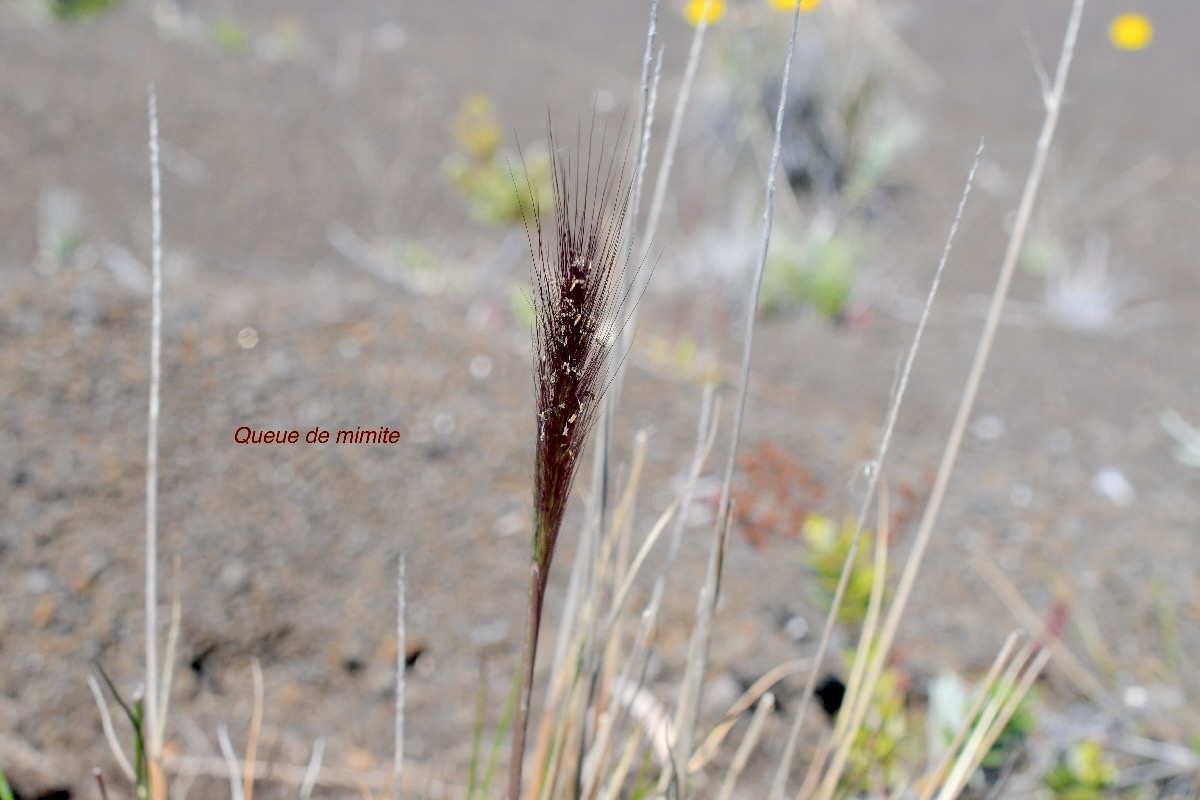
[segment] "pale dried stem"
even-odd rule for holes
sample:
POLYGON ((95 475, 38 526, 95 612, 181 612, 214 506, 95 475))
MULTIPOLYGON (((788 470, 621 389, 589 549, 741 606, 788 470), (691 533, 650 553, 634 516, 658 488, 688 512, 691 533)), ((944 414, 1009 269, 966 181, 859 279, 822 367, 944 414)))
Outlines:
POLYGON ((879 650, 867 686, 872 687, 882 669, 882 660, 890 650, 909 599, 945 495, 951 473, 956 462, 966 425, 972 411, 1003 308, 1027 230, 1059 114, 1070 64, 1078 34, 1080 20, 1085 0, 1074 0, 1052 91, 1045 99, 1046 114, 1013 228, 984 326, 937 475, 916 536, 877 644, 879 650))
POLYGON ((718 796, 719 800, 728 800, 732 797, 733 791, 753 752, 761 738, 766 721, 775 706, 775 699, 773 694, 768 692, 758 704, 746 733, 735 755, 727 772, 718 796))
POLYGON ((1046 630, 1045 621, 1038 616, 1003 573, 983 553, 975 553, 972 559, 972 566, 996 593, 1018 622, 1030 635, 1038 638, 1041 645, 1051 649, 1058 667, 1082 694, 1098 705, 1114 712, 1121 712, 1120 707, 1107 691, 1099 679, 1094 676, 1070 650, 1058 635, 1046 630))
POLYGON ((793 722, 769 796, 774 800, 782 798, 799 738, 815 689, 815 681, 827 651, 836 619, 842 604, 870 505, 875 498, 879 480, 890 446, 911 373, 948 258, 971 190, 983 147, 982 141, 977 150, 924 305, 889 408, 877 457, 869 467, 867 489, 856 520, 855 532, 836 587, 830 609, 826 617, 815 659, 815 664, 806 681, 797 715, 793 722))
POLYGON ((952 800, 957 797, 966 783, 995 743, 1051 657, 1051 652, 1043 647, 1033 658, 1031 663, 1026 659, 1021 659, 1024 669, 1019 681, 983 737, 972 748, 969 743, 964 750, 959 769, 948 778, 936 800, 952 800))
MULTIPOLYGON (((833 757, 818 796, 827 800, 833 797, 855 741, 857 732, 866 718, 874 693, 874 689, 886 659, 886 653, 877 652, 875 645, 884 598, 888 550, 886 524, 886 495, 880 497, 878 509, 881 521, 875 541, 874 575, 867 610, 841 710, 832 737, 833 757)), ((820 770, 822 762, 814 762, 811 769, 820 770)))
POLYGON ((162 226, 160 156, 158 129, 157 101, 153 83, 148 88, 150 172, 151 170, 152 274, 151 360, 147 428, 146 521, 145 552, 145 680, 146 684, 144 730, 150 733, 148 759, 157 763, 161 754, 160 744, 155 735, 158 730, 157 587, 157 499, 158 477, 158 433, 161 375, 162 275, 162 226))
MULTIPOLYGON (((775 177, 780 159, 784 113, 786 106, 799 17, 799 2, 793 13, 775 120, 772 154, 766 178, 763 229, 749 298, 739 384, 734 410, 729 451, 725 467, 714 535, 705 582, 698 605, 698 617, 681 692, 681 700, 675 724, 675 763, 686 765, 690 758, 697 718, 707 667, 708 650, 720 584, 721 574, 731 515, 732 482, 747 397, 758 303, 769 249, 774 210, 775 177)), ((680 779, 679 795, 683 798, 689 797, 687 771, 680 779)))
POLYGON ((645 231, 643 236, 642 257, 646 257, 656 234, 665 202, 666 192, 682 128, 684 116, 696 75, 708 25, 707 20, 709 6, 713 0, 706 0, 699 23, 694 31, 682 80, 673 110, 662 157, 657 174, 645 231))
POLYGON ((252 800, 255 777, 255 768, 257 750, 262 724, 264 709, 264 691, 262 670, 259 662, 257 658, 251 660, 251 667, 253 687, 253 708, 249 735, 247 743, 243 774, 243 793, 245 800, 252 800))
POLYGON ((965 715, 964 721, 956 733, 933 772, 926 776, 925 786, 917 800, 930 800, 934 792, 943 781, 957 753, 968 735, 972 731, 974 721, 979 714, 1003 668, 1011 656, 1019 637, 1018 632, 1011 632, 986 675, 979 685, 975 698, 965 715))
POLYGON ((181 559, 177 554, 173 561, 173 587, 170 624, 164 656, 164 662, 159 693, 159 719, 157 729, 153 731, 156 747, 160 753, 164 741, 166 721, 168 714, 182 613, 181 590, 181 559))
MULTIPOLYGON (((592 567, 596 564, 597 538, 604 525, 611 444, 616 405, 623 380, 623 360, 619 360, 603 401, 604 407, 594 452, 591 501, 584 516, 584 524, 563 609, 550 683, 549 697, 560 691, 566 679, 564 671, 571 662, 567 657, 567 642, 574 640, 569 627, 576 618, 582 597, 590 592, 595 583, 592 567)), ((661 50, 657 59, 657 67, 651 72, 657 35, 659 0, 652 0, 643 58, 640 92, 642 99, 639 146, 630 200, 625 266, 621 272, 622 298, 633 295, 629 288, 630 263, 637 226, 661 66, 661 50)), ((631 318, 620 332, 620 345, 616 352, 625 353, 629 346, 629 331, 635 323, 631 318)), ((544 717, 536 763, 541 763, 544 757, 541 746, 548 731, 544 717)), ((618 318, 623 314, 623 308, 618 308, 618 318)))
POLYGON ((132 784, 136 779, 135 772, 126 755, 116 735, 109 709, 99 686, 93 675, 88 674, 87 679, 87 684, 97 706, 100 715, 103 732, 107 743, 122 773, 132 784))
MULTIPOLYGON (((298 800, 310 800, 314 788, 321 770, 324 752, 324 738, 319 738, 315 740, 309 762, 304 771, 298 796, 298 800)), ((399 793, 397 788, 397 797, 399 793)))
MULTIPOLYGON (((316 762, 315 775, 312 779, 313 786, 357 790, 364 785, 373 791, 385 791, 389 786, 393 777, 391 768, 367 772, 347 767, 321 766, 321 759, 314 758, 305 766, 275 762, 258 761, 254 766, 256 772, 270 775, 269 781, 273 784, 302 787, 316 762)), ((421 764, 408 763, 405 772, 405 791, 419 792, 430 798, 460 798, 464 796, 466 787, 447 780, 445 770, 433 769, 421 764)), ((231 762, 225 758, 181 755, 164 755, 164 768, 175 775, 190 775, 214 778, 227 778, 232 771, 239 775, 245 766, 235 760, 231 762)), ((235 782, 233 786, 240 790, 240 784, 235 782)), ((324 752, 323 743, 319 751, 324 752)))
POLYGON ((1000 317, 1025 237, 1061 107, 1067 77, 1074 50, 1085 0, 1074 0, 1052 93, 1046 98, 1046 114, 1017 214, 988 314, 943 457, 909 557, 897 588, 896 599, 889 612, 882 639, 884 649, 890 648, 913 587, 941 507, 969 417, 973 409, 983 374, 995 337, 1000 317))
POLYGON ((404 717, 407 657, 406 634, 406 554, 402 551, 398 558, 397 571, 397 617, 396 621, 397 643, 396 676, 394 723, 393 775, 394 779, 393 798, 400 800, 404 766, 404 717))
POLYGON ((811 659, 800 659, 782 663, 773 668, 753 683, 731 706, 723 718, 705 737, 701 745, 697 747, 689 765, 689 771, 696 772, 704 768, 718 754, 721 745, 742 714, 756 704, 760 698, 780 681, 787 677, 811 669, 811 659))
POLYGON ((239 780, 242 770, 248 766, 239 765, 230 740, 228 730, 225 725, 219 725, 217 731, 220 748, 224 758, 225 769, 230 783, 230 800, 245 800, 242 784, 239 780))

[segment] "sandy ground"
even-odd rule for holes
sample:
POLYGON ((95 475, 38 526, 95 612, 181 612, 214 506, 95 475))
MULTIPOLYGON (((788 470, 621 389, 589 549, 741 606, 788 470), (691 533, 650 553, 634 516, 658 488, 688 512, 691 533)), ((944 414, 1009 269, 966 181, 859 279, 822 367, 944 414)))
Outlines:
MULTIPOLYGON (((91 796, 86 770, 98 764, 117 781, 84 680, 96 661, 128 692, 140 676, 149 307, 143 267, 84 263, 52 269, 38 259, 38 205, 57 186, 80 198, 89 246, 148 262, 147 82, 157 85, 164 149, 165 276, 160 518, 164 620, 175 557, 184 610, 168 738, 183 751, 213 757, 219 723, 242 745, 251 702, 250 659, 261 660, 267 693, 265 753, 280 762, 304 763, 317 736, 326 739, 326 763, 366 770, 391 761, 396 555, 408 553, 408 635, 424 649, 409 672, 406 754, 453 777, 466 761, 481 651, 497 688, 515 659, 523 603, 531 425, 528 335, 507 314, 508 271, 525 269, 503 232, 474 224, 440 174, 450 117, 467 91, 486 91, 524 142, 540 138, 547 105, 559 119, 584 115, 605 98, 631 102, 645 27, 645 3, 445 3, 191 2, 186 10, 204 21, 232 14, 257 38, 300 29, 303 47, 280 62, 158 33, 148 3, 136 0, 83 27, 36 23, 9 7, 0 12, 0 497, 0 763, 25 797, 61 785, 91 796), (420 242, 444 262, 448 288, 434 296, 408 292, 355 266, 328 241, 337 224, 368 240, 388 234, 420 242), (232 441, 236 427, 393 427, 404 434, 396 446, 245 448, 232 441), (244 328, 257 332, 253 348, 238 344, 244 328)), ((1145 0, 1159 36, 1143 53, 1118 53, 1104 35, 1118 3, 1090 2, 1060 130, 1061 162, 1047 190, 1082 181, 1085 196, 1114 198, 1090 224, 1108 231, 1119 276, 1138 290, 1116 325, 1099 334, 1065 330, 1047 321, 1041 280, 1020 274, 945 509, 901 639, 913 672, 983 669, 1015 621, 968 561, 977 552, 995 561, 1039 611, 1069 584, 1075 619, 1093 619, 1116 664, 1115 687, 1151 686, 1153 724, 1165 736, 1195 731, 1196 678, 1180 667, 1200 654, 1200 585, 1195 572, 1199 474, 1176 460, 1159 416, 1169 408, 1200 422, 1196 263, 1200 190, 1197 11, 1190 3, 1145 0), (1151 189, 1128 194, 1112 181, 1143 164, 1166 165, 1151 189), (1112 499, 1092 486, 1104 469, 1121 474, 1133 492, 1112 499), (1164 631, 1163 608, 1177 617, 1178 643, 1164 631)), ((906 10, 900 33, 941 82, 911 99, 925 133, 899 167, 904 188, 877 224, 885 245, 867 268, 871 322, 859 330, 835 329, 808 318, 770 319, 759 330, 744 442, 777 444, 829 489, 828 511, 851 508, 863 484, 853 478, 875 449, 896 370, 980 135, 987 152, 900 420, 889 476, 916 484, 936 466, 957 402, 1039 125, 1038 83, 1022 31, 1052 66, 1069 4, 1031 0, 1006 4, 936 0, 906 10)), ((774 541, 764 553, 739 539, 731 551, 712 679, 746 679, 815 645, 786 637, 779 620, 798 614, 819 625, 794 544, 774 541)), ((640 518, 664 507, 689 455, 700 392, 643 355, 634 358, 616 438, 622 458, 636 429, 654 431, 640 518)), ((700 319, 698 338, 731 362, 741 323, 705 313, 700 289, 675 277, 671 249, 687 245, 669 221, 643 332, 667 337, 700 319)), ((686 543, 653 688, 669 703, 708 536, 697 526, 686 543)), ((663 15, 665 121, 689 37, 673 9, 663 15)), ((1051 693, 1066 705, 1079 696, 1055 676, 1051 693)), ((221 782, 200 782, 195 792, 221 794, 221 782)))

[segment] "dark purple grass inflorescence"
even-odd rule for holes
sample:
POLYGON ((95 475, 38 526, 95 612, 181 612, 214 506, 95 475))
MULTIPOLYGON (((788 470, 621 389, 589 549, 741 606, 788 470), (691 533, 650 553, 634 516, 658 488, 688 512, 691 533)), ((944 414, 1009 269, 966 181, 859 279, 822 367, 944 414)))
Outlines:
POLYGON ((573 157, 557 150, 552 130, 549 135, 554 208, 553 225, 543 219, 536 196, 526 226, 533 265, 534 347, 534 374, 537 432, 535 460, 530 603, 522 670, 522 687, 515 720, 509 781, 509 800, 518 800, 538 638, 549 571, 583 448, 601 407, 600 402, 609 381, 609 359, 621 329, 626 290, 623 275, 621 239, 632 194, 623 170, 625 162, 614 155, 604 164, 605 137, 601 135, 600 156, 593 161, 593 128, 584 151, 580 132, 573 157))
POLYGON ((533 266, 535 324, 534 331, 534 371, 537 419, 535 462, 533 553, 543 590, 581 454, 597 414, 608 377, 609 358, 620 330, 623 300, 621 235, 630 201, 630 188, 624 180, 624 163, 614 155, 605 165, 603 140, 593 176, 592 133, 585 152, 578 141, 575 156, 561 154, 550 133, 554 209, 553 228, 545 224, 535 207, 534 219, 527 223, 533 266))

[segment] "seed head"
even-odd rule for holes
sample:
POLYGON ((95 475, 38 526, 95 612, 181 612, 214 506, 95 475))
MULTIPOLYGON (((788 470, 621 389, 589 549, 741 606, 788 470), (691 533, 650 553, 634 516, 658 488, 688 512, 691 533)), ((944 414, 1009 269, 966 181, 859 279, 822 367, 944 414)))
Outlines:
POLYGON ((621 277, 621 236, 630 199, 630 188, 625 179, 624 160, 604 156, 606 138, 602 135, 593 171, 593 129, 584 148, 578 134, 574 156, 559 151, 550 132, 554 221, 543 220, 535 202, 533 218, 525 221, 533 263, 534 349, 534 376, 538 433, 535 454, 535 511, 533 553, 544 585, 581 453, 596 416, 607 381, 609 360, 621 323, 620 314, 624 299, 621 277))

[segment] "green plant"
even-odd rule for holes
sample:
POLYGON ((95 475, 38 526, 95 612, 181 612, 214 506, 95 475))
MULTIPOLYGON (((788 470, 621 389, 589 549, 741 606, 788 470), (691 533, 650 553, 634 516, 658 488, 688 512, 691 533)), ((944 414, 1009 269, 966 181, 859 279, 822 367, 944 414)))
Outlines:
POLYGON ((224 16, 213 22, 210 33, 214 43, 223 50, 231 54, 240 54, 249 50, 252 44, 252 34, 242 22, 231 16, 224 16))
POLYGON ((133 778, 137 800, 149 800, 151 796, 151 788, 149 762, 147 756, 147 743, 144 731, 144 702, 141 696, 134 697, 132 706, 124 700, 103 668, 98 663, 96 667, 109 691, 131 725, 134 738, 134 749, 133 778))
MULTIPOLYGON (((906 679, 898 667, 889 666, 882 671, 874 687, 865 717, 854 733, 853 741, 839 785, 842 790, 852 795, 878 795, 903 784, 910 778, 913 766, 911 741, 906 703, 906 679)), ((853 652, 846 654, 846 661, 853 661, 853 652)))
POLYGON ((487 95, 476 93, 465 97, 449 128, 459 149, 446 158, 442 166, 444 176, 466 201, 473 216, 481 222, 499 226, 516 226, 545 212, 543 203, 554 191, 551 185, 553 169, 549 158, 543 154, 519 155, 525 174, 523 182, 515 181, 509 168, 514 155, 504 149, 504 138, 498 121, 494 104, 487 95))
POLYGON ((863 235, 847 229, 831 231, 826 234, 811 234, 804 245, 797 245, 781 235, 775 245, 765 273, 760 308, 763 313, 777 313, 800 307, 810 307, 827 321, 836 321, 842 318, 848 306, 860 264, 866 252, 863 235))
POLYGON ((80 21, 94 16, 119 4, 122 0, 49 0, 49 9, 56 18, 63 21, 80 21))
POLYGON ((818 598, 827 610, 831 609, 843 568, 849 563, 849 578, 837 614, 839 620, 845 623, 861 623, 866 616, 876 570, 871 555, 874 539, 871 531, 863 530, 860 535, 860 545, 851 552, 856 538, 856 526, 853 518, 846 518, 840 526, 829 516, 812 512, 805 520, 802 533, 806 549, 802 557, 813 573, 818 598))
POLYGON ((1075 743, 1060 758, 1058 764, 1045 776, 1044 783, 1053 793, 1056 800, 1098 800, 1108 795, 1114 783, 1118 771, 1116 763, 1104 750, 1103 744, 1098 741, 1088 740, 1075 743))
MULTIPOLYGON (((941 756, 954 740, 956 733, 965 726, 971 729, 983 724, 983 707, 992 703, 1002 705, 1011 701, 1018 691, 1018 685, 1012 681, 993 681, 990 687, 983 684, 975 689, 982 695, 976 711, 972 715, 971 700, 964 682, 954 673, 946 672, 931 681, 929 691, 929 708, 927 720, 927 748, 932 756, 941 756)), ((1038 698, 1033 692, 1018 698, 1013 715, 1001 728, 994 742, 980 760, 980 771, 971 780, 976 781, 993 775, 1005 767, 1025 743, 1038 724, 1038 698)))
POLYGON ((493 736, 486 763, 481 774, 480 769, 483 753, 484 726, 488 704, 487 699, 487 683, 485 670, 481 668, 477 699, 475 724, 472 735, 472 745, 468 768, 466 800, 491 797, 493 781, 503 741, 510 731, 521 688, 521 672, 514 672, 509 691, 493 736))

